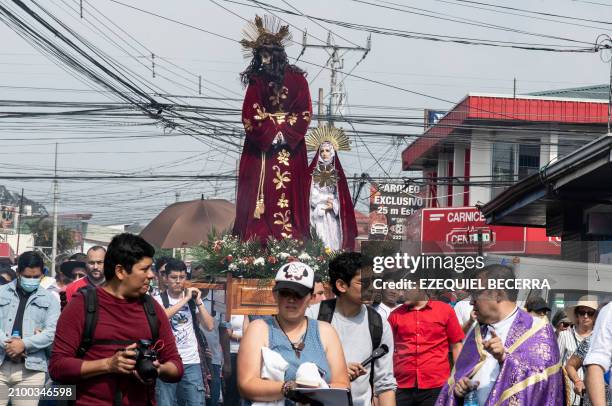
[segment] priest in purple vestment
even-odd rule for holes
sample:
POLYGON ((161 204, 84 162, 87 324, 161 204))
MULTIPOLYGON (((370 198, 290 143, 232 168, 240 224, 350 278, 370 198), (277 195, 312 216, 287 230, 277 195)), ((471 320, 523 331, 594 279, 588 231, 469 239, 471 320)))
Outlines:
MULTIPOLYGON (((562 406, 566 404, 565 384, 560 362, 560 357, 553 328, 546 320, 534 318, 516 305, 518 291, 506 289, 484 289, 471 292, 472 300, 478 323, 469 333, 449 379, 437 399, 436 406, 460 406, 467 395, 475 389, 479 406, 562 406)), ((488 281, 514 281, 515 277, 512 269, 502 265, 490 265, 477 272, 475 278, 481 280, 482 287, 488 287, 488 281)))

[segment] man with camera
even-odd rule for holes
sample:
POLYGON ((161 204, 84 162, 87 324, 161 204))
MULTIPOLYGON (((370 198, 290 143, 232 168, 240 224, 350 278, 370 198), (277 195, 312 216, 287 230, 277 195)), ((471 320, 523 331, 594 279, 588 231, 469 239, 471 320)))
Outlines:
POLYGON ((157 400, 160 405, 170 405, 187 406, 204 404, 205 399, 204 382, 202 374, 201 363, 205 361, 203 351, 206 345, 197 323, 203 326, 208 332, 214 328, 214 320, 205 307, 201 298, 201 291, 196 288, 186 288, 187 276, 186 264, 180 260, 172 259, 166 263, 163 273, 168 288, 154 298, 165 307, 166 315, 170 322, 178 350, 184 365, 184 374, 182 379, 177 383, 158 382, 156 390, 157 400))
POLYGON ((174 337, 163 308, 146 294, 154 275, 151 269, 154 248, 138 236, 126 233, 115 236, 109 245, 104 261, 106 284, 100 287, 80 291, 63 311, 58 322, 49 371, 53 380, 62 384, 77 384, 77 405, 97 406, 120 405, 155 406, 155 378, 168 382, 178 382, 183 374, 183 366, 174 341, 174 337))

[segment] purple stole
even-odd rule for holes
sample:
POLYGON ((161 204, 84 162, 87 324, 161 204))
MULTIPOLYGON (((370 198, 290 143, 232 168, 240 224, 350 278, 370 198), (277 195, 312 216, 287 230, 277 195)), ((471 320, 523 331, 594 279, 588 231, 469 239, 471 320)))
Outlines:
MULTIPOLYGON (((534 318, 520 308, 505 341, 507 356, 501 367, 496 381, 484 406, 561 406, 566 404, 563 374, 561 368, 559 351, 552 326, 544 320, 534 318)), ((464 377, 472 378, 484 363, 487 354, 482 345, 483 337, 478 324, 470 333, 466 340, 448 381, 442 389, 435 406, 455 406, 463 404, 453 393, 454 383, 464 377)))

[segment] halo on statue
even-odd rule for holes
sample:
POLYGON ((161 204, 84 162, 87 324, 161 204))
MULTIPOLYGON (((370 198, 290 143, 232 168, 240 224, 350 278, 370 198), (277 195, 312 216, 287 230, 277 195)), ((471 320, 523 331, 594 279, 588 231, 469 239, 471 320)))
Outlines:
POLYGON ((266 47, 273 47, 284 48, 288 47, 291 43, 292 36, 287 25, 282 25, 281 20, 271 15, 265 15, 262 17, 256 15, 255 20, 249 23, 242 30, 244 38, 239 42, 242 46, 243 55, 245 59, 251 59, 258 48, 266 47))
POLYGON ((310 131, 310 133, 305 137, 306 149, 315 151, 319 149, 320 145, 327 142, 331 143, 335 151, 350 151, 350 141, 344 130, 329 126, 325 126, 321 127, 318 127, 310 131))

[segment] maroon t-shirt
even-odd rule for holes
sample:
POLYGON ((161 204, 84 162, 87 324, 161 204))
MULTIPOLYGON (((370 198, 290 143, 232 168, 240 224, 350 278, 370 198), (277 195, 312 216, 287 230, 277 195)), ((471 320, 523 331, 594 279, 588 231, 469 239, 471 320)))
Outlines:
MULTIPOLYGON (((98 406, 112 405, 118 384, 123 396, 123 406, 147 405, 148 398, 155 406, 155 393, 153 385, 146 387, 132 375, 112 374, 101 375, 84 380, 81 379, 81 366, 83 361, 96 360, 110 357, 120 348, 126 346, 107 344, 94 344, 82 359, 76 357, 77 349, 81 342, 84 327, 85 313, 83 295, 76 294, 63 311, 58 321, 49 369, 52 379, 63 384, 77 384, 77 405, 98 406)), ((99 317, 94 334, 94 340, 126 340, 151 339, 151 332, 142 303, 138 300, 128 300, 116 298, 100 287, 97 290, 99 304, 98 313, 99 317)), ((179 380, 183 373, 183 365, 177 350, 174 337, 164 310, 159 304, 155 303, 155 308, 159 321, 159 339, 158 343, 160 363, 173 362, 179 370, 179 380)))

